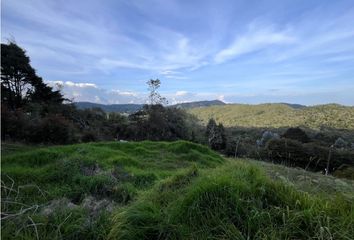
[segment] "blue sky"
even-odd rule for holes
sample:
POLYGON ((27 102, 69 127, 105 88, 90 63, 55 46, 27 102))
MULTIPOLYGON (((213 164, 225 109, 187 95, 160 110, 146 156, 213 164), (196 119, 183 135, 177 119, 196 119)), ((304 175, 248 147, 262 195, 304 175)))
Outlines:
POLYGON ((31 59, 34 69, 51 85, 60 84, 66 96, 77 101, 87 101, 103 103, 140 103, 146 101, 146 81, 152 78, 159 78, 162 82, 160 93, 168 98, 170 103, 190 101, 219 99, 231 103, 291 102, 310 105, 334 102, 354 106, 354 1, 328 0, 297 0, 219 1, 195 0, 191 1, 147 0, 131 1, 107 0, 99 1, 2 0, 2 42, 12 38, 26 50, 31 59))

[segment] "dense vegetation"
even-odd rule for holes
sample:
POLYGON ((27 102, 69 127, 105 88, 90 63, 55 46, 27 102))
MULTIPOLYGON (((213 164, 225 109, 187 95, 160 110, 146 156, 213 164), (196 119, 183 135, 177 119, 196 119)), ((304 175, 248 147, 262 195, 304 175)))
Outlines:
POLYGON ((77 109, 74 104, 64 98, 60 92, 60 85, 57 90, 47 86, 30 65, 30 60, 25 51, 13 42, 6 44, 1 44, 1 123, 1 140, 31 143, 58 144, 63 144, 104 140, 175 140, 182 139, 196 141, 202 141, 200 136, 203 136, 195 118, 180 109, 170 107, 166 108, 162 106, 164 99, 157 91, 161 83, 158 79, 148 81, 150 105, 142 105, 128 116, 112 112, 108 113, 99 108, 83 109, 77 109))
POLYGON ((113 142, 81 144, 56 147, 27 149, 17 148, 11 144, 2 147, 7 150, 2 160, 2 239, 107 239, 204 239, 208 238, 221 239, 309 239, 349 239, 354 233, 353 191, 354 187, 350 182, 341 181, 340 186, 344 184, 349 192, 341 192, 339 185, 337 195, 319 195, 315 192, 321 189, 321 182, 311 189, 311 193, 300 192, 285 182, 271 180, 257 164, 238 160, 227 160, 203 146, 183 141, 169 143, 168 142, 148 142, 126 143, 113 142))
POLYGON ((354 107, 343 106, 335 104, 321 105, 303 108, 294 108, 285 104, 262 104, 258 105, 236 104, 229 104, 222 106, 214 106, 190 109, 189 112, 197 117, 206 125, 210 118, 212 118, 226 127, 265 127, 270 128, 293 127, 301 126, 314 129, 320 129, 324 127, 339 129, 347 129, 354 130, 354 107))

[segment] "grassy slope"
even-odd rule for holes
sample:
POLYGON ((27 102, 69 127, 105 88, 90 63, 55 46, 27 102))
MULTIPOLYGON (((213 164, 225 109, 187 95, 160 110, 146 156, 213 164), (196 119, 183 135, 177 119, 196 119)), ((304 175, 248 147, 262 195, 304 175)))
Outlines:
POLYGON ((38 210, 32 209, 18 217, 3 220, 2 227, 3 239, 36 239, 36 229, 40 239, 103 239, 107 238, 116 239, 265 239, 350 239, 354 234, 354 219, 353 200, 354 186, 352 181, 336 181, 332 178, 274 165, 248 160, 223 159, 207 148, 196 144, 180 141, 175 143, 155 142, 123 143, 114 142, 70 145, 16 152, 7 151, 2 160, 2 208, 5 213, 18 212, 28 206, 39 205, 38 210), (84 207, 83 201, 88 194, 98 200, 107 199, 113 202, 116 210, 112 213, 104 211, 96 214, 84 207), (64 198, 76 204, 75 208, 64 207, 58 208, 51 214, 43 214, 42 210, 56 199, 64 198), (12 178, 15 184, 11 191, 12 178), (329 191, 320 191, 327 187, 329 191))
POLYGON ((257 105, 235 104, 229 104, 231 105, 219 106, 214 106, 202 108, 195 108, 188 111, 196 116, 206 124, 209 119, 213 118, 218 122, 220 122, 227 126, 258 127, 272 127, 276 128, 280 127, 299 126, 304 126, 315 129, 318 129, 322 126, 341 129, 344 128, 354 130, 354 107, 347 107, 334 104, 322 105, 300 109, 295 109, 283 104, 263 104, 257 105))

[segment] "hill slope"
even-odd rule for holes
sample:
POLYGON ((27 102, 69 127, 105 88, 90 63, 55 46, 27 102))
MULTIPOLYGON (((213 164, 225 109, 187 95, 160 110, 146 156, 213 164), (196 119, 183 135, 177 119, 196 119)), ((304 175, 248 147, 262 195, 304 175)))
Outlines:
POLYGON ((211 117, 212 118, 228 127, 234 126, 251 127, 272 127, 276 128, 280 127, 299 126, 303 126, 315 129, 318 129, 323 126, 334 128, 354 129, 354 107, 350 107, 333 104, 313 106, 314 107, 298 108, 294 108, 284 104, 263 104, 257 105, 235 104, 229 104, 231 105, 219 106, 214 106, 202 108, 193 108, 188 111, 199 118, 205 125, 211 117))
POLYGON ((82 144, 35 149, 22 149, 13 147, 2 157, 2 238, 7 239, 206 239, 348 239, 354 234, 354 208, 353 201, 354 185, 352 181, 341 180, 337 181, 332 178, 312 173, 297 172, 292 169, 246 160, 224 159, 204 146, 183 141, 169 143, 145 141, 124 143, 109 142, 82 144), (317 180, 315 185, 308 184, 305 189, 301 189, 304 181, 296 176, 317 180), (328 186, 330 180, 337 194, 317 191, 328 186), (273 181, 269 176, 276 176, 273 181), (290 176, 299 180, 294 181, 290 176))

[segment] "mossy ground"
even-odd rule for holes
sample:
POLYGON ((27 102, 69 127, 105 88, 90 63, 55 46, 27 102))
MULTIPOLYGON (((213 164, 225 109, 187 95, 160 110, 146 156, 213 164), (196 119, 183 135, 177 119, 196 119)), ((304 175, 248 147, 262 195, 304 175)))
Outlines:
POLYGON ((124 143, 112 142, 81 144, 34 149, 16 149, 12 151, 5 151, 2 160, 2 214, 2 239, 84 239, 284 239, 351 239, 354 234, 354 205, 350 193, 354 188, 351 182, 346 182, 345 191, 340 189, 333 193, 311 191, 315 186, 306 186, 310 191, 301 191, 301 185, 294 181, 284 181, 268 177, 276 173, 284 175, 284 171, 273 165, 263 165, 251 160, 224 159, 204 146, 182 141, 169 143, 144 141, 124 143), (104 200, 113 204, 113 212, 105 208, 98 211, 86 208, 84 202, 88 195, 100 202, 104 200), (55 199, 66 199, 66 204, 57 207, 48 214, 43 214, 43 209, 53 206, 55 199))

